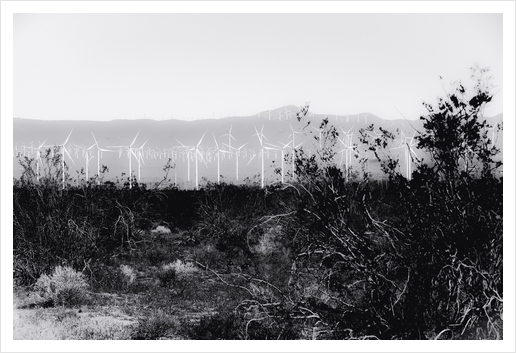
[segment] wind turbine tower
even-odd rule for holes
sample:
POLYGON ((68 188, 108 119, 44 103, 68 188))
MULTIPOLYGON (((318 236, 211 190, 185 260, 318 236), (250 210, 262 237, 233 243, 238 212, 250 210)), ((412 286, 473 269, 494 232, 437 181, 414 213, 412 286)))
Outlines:
POLYGON ((61 147, 62 160, 62 174, 63 186, 63 190, 65 187, 65 153, 67 154, 70 159, 73 163, 75 166, 75 163, 72 158, 69 152, 65 147, 73 131, 73 129, 72 129, 69 134, 67 138, 63 144, 59 146, 61 147))
POLYGON ((133 150, 133 146, 141 130, 139 130, 132 142, 129 146, 106 146, 108 147, 119 148, 123 148, 127 150, 128 157, 129 161, 129 187, 131 190, 132 186, 132 157, 133 155, 137 158, 133 150))

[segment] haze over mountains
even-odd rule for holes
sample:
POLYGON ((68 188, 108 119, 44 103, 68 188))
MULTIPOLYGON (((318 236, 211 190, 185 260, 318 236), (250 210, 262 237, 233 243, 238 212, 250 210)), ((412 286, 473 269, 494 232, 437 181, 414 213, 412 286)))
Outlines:
MULTIPOLYGON (((334 115, 310 113, 299 122, 296 118, 296 114, 301 108, 291 105, 268 111, 260 112, 252 116, 244 116, 188 121, 168 119, 160 121, 150 120, 74 121, 49 121, 18 118, 13 119, 14 177, 20 177, 21 169, 15 154, 33 147, 32 151, 40 145, 62 145, 72 130, 67 146, 75 163, 65 159, 72 175, 85 166, 85 158, 79 145, 87 148, 94 145, 93 132, 101 148, 109 148, 115 152, 104 152, 99 165, 108 165, 109 171, 105 178, 112 179, 129 173, 129 164, 127 153, 119 148, 111 148, 106 146, 129 146, 138 134, 133 146, 139 148, 145 143, 142 149, 143 163, 141 167, 141 182, 152 182, 161 180, 164 176, 163 168, 169 157, 173 157, 176 164, 176 170, 171 170, 168 177, 171 181, 187 187, 191 185, 195 177, 195 162, 192 153, 190 163, 190 182, 188 182, 188 164, 186 159, 178 153, 172 155, 172 151, 181 151, 181 143, 187 146, 197 146, 203 157, 202 161, 199 157, 198 166, 199 180, 206 178, 211 181, 217 181, 217 159, 215 137, 220 149, 229 150, 228 144, 233 148, 242 147, 239 159, 239 183, 247 177, 252 181, 260 181, 258 176, 261 172, 260 143, 255 131, 255 126, 260 132, 263 126, 264 141, 279 146, 286 144, 291 140, 292 128, 295 132, 295 144, 304 143, 300 146, 314 153, 318 144, 313 137, 319 133, 315 130, 326 116, 339 132, 351 130, 353 143, 359 145, 358 131, 372 124, 377 128, 380 126, 394 133, 398 129, 408 136, 412 136, 415 130, 422 130, 422 120, 385 120, 368 112, 352 115, 334 115), (230 143, 228 134, 230 127, 233 138, 230 143), (204 138, 199 142, 204 133, 204 138)), ((281 152, 270 150, 265 162, 265 177, 268 183, 277 181, 281 178, 274 170, 281 167, 281 152)), ((221 154, 220 173, 227 182, 236 182, 236 155, 221 154)), ((90 152, 89 173, 90 177, 97 173, 97 154, 94 147, 90 152)), ((379 164, 371 160, 369 167, 372 174, 380 174, 379 164)), ((494 126, 503 120, 503 114, 487 119, 494 126)), ((131 169, 138 176, 136 160, 133 156, 131 169)), ((500 132, 496 144, 501 148, 503 140, 500 132)), ((358 160, 353 158, 351 164, 354 168, 358 168, 358 160)), ((291 168, 289 163, 284 164, 285 173, 291 168)), ((391 152, 404 156, 399 149, 391 152)), ((365 153, 365 148, 359 146, 360 153, 365 153)), ((285 149, 286 154, 291 149, 285 149)), ((34 153, 28 157, 35 157, 34 153)))

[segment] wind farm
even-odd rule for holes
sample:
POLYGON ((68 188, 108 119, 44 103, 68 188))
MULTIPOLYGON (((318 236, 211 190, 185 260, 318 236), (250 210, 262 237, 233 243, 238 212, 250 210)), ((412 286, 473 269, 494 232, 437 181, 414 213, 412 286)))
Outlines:
MULTIPOLYGON (((400 165, 406 178, 410 180, 414 162, 426 156, 416 149, 414 137, 422 127, 418 120, 405 120, 387 121, 368 113, 349 114, 340 116, 312 113, 299 122, 294 116, 301 108, 294 106, 286 106, 264 112, 260 112, 253 116, 186 122, 171 120, 165 121, 143 120, 127 122, 114 120, 109 122, 79 122, 67 136, 63 136, 61 126, 75 125, 71 122, 40 122, 31 130, 31 121, 27 119, 15 119, 14 136, 15 148, 21 156, 35 156, 39 170, 41 149, 58 146, 63 157, 62 163, 67 165, 72 178, 82 167, 85 172, 84 180, 99 174, 102 166, 107 166, 103 180, 129 177, 129 187, 132 187, 132 176, 139 182, 151 184, 161 180, 164 166, 169 160, 174 169, 174 178, 166 183, 185 188, 199 188, 203 183, 223 181, 238 184, 256 181, 263 187, 268 184, 285 183, 287 173, 291 181, 295 179, 295 167, 296 153, 301 147, 309 155, 322 148, 322 131, 319 127, 320 122, 326 118, 339 129, 339 145, 335 149, 336 158, 346 177, 350 171, 361 172, 360 159, 365 155, 368 171, 374 177, 381 178, 380 166, 372 154, 358 142, 359 131, 366 128, 371 124, 389 129, 398 136, 398 145, 393 144, 388 150, 393 156, 400 157, 400 165), (36 148, 26 147, 30 142, 41 138, 41 130, 48 138, 36 148), (83 160, 72 159, 71 148, 82 152, 83 160), (200 125, 207 127, 200 138, 194 136, 201 131, 200 125), (91 173, 90 163, 97 165, 95 173, 91 173), (212 141, 203 139, 207 133, 212 135, 212 141), (104 142, 105 148, 100 147, 97 137, 104 142), (64 137, 66 142, 59 144, 59 139, 64 137), (124 155, 127 159, 124 166, 124 155)), ((502 147, 502 139, 498 138, 492 142, 502 147)), ((20 170, 15 157, 15 177, 20 170)), ((499 116, 492 119, 496 122, 504 119, 499 116)), ((491 137, 495 137, 494 131, 490 130, 491 137)))

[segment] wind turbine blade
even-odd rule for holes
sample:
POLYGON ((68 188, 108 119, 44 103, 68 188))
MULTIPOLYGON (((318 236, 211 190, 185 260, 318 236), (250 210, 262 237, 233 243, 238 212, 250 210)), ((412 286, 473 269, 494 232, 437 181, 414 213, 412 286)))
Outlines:
POLYGON ((93 136, 94 140, 98 147, 98 142, 93 133, 94 132, 91 132, 92 136, 93 136))
POLYGON ((212 131, 212 135, 216 145, 217 150, 219 150, 219 146, 215 137, 214 133, 212 131))
POLYGON ((279 147, 271 143, 266 142, 265 145, 266 143, 269 147, 274 148, 279 148, 279 147))
POLYGON ((75 166, 75 163, 68 150, 63 146, 63 148, 66 153, 70 159, 73 163, 75 166))
POLYGON ((415 132, 411 139, 410 143, 411 147, 414 143, 414 138, 416 137, 417 133, 418 132, 415 132))
POLYGON ((239 147, 237 150, 239 150, 244 147, 244 146, 248 144, 248 142, 246 142, 246 143, 239 147))
POLYGON ((248 164, 249 165, 256 155, 257 154, 254 154, 249 161, 248 164))
POLYGON ((207 165, 207 164, 203 157, 201 152, 198 150, 197 151, 197 152, 199 155, 201 159, 205 165, 206 167, 207 165))
POLYGON ((46 142, 48 139, 46 139, 38 148, 39 150, 42 146, 43 148, 43 146, 46 142))
POLYGON ((256 133, 256 134, 252 136, 257 136, 259 140, 261 146, 263 142, 262 141, 262 137, 258 131, 255 126, 254 126, 256 133))
POLYGON ((267 146, 263 146, 263 149, 270 150, 276 150, 276 148, 267 146))
POLYGON ((94 144, 88 148, 86 149, 89 150, 95 146, 96 146, 96 143, 94 144))
POLYGON ((282 147, 283 149, 288 147, 292 142, 293 141, 288 141, 287 143, 279 142, 283 147, 282 147))
POLYGON ((135 137, 130 145, 131 148, 132 146, 135 142, 141 130, 139 130, 135 137))
POLYGON ((66 144, 68 141, 73 131, 73 127, 69 134, 67 138, 63 144, 63 146, 66 145, 66 144))
POLYGON ((186 147, 183 143, 176 139, 177 142, 181 144, 181 146, 186 148, 187 146, 186 147))
POLYGON ((201 143, 204 137, 207 132, 206 130, 205 133, 204 133, 196 146, 198 147, 201 143))
POLYGON ((150 139, 147 139, 142 145, 139 149, 142 149, 148 141, 150 139))
POLYGON ((230 139, 234 139, 232 140, 237 141, 235 137, 233 136, 231 132, 232 132, 232 125, 231 123, 230 129, 228 134, 230 139))

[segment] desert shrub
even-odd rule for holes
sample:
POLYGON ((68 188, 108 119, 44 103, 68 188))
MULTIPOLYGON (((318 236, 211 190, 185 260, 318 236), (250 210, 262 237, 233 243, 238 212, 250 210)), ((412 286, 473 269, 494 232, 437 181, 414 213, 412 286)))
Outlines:
MULTIPOLYGON (((407 178, 398 171, 399 162, 385 152, 395 135, 385 130, 371 142, 366 140, 388 177, 386 184, 371 182, 367 173, 361 177, 340 169, 334 160, 337 131, 324 120, 320 126, 325 141, 321 151, 309 156, 299 148, 296 163, 296 181, 287 187, 296 190, 296 196, 290 206, 281 211, 264 208, 267 212, 276 212, 264 217, 288 224, 281 238, 281 244, 288 246, 291 267, 279 281, 261 276, 269 270, 262 266, 261 271, 246 272, 248 283, 241 285, 246 288, 251 299, 245 300, 240 305, 254 321, 269 322, 265 318, 277 318, 284 326, 295 316, 293 327, 302 322, 324 328, 326 337, 341 338, 419 339, 445 336, 440 332, 450 332, 446 337, 498 339, 502 337, 503 290, 502 285, 502 180, 496 177, 496 170, 502 164, 493 158, 498 152, 488 138, 487 131, 490 127, 482 118, 483 106, 491 100, 481 69, 472 97, 467 97, 465 89, 460 83, 455 92, 440 100, 437 109, 427 104, 429 114, 423 117, 425 130, 415 138, 419 148, 428 152, 431 158, 427 165, 419 161, 411 178, 407 178)), ((249 231, 246 240, 256 258, 275 254, 264 250, 272 243, 271 238, 258 231, 249 231)))
POLYGON ((136 278, 136 274, 134 270, 131 266, 127 265, 122 265, 119 267, 119 271, 122 278, 122 280, 126 287, 129 287, 135 284, 136 278))
POLYGON ((187 277, 196 272, 197 272, 197 268, 193 264, 189 262, 184 262, 179 259, 175 260, 177 261, 171 263, 162 265, 156 272, 156 276, 158 279, 161 286, 166 287, 173 285, 179 289, 184 290, 186 285, 186 281, 187 277))
POLYGON ((156 311, 150 314, 150 315, 143 318, 139 319, 138 323, 131 336, 132 340, 156 340, 162 338, 167 337, 176 329, 177 325, 175 318, 167 314, 161 310, 156 311))
POLYGON ((466 88, 459 82, 451 94, 439 100, 437 107, 426 104, 429 114, 422 118, 425 130, 417 139, 419 147, 429 151, 432 163, 419 165, 410 183, 401 183, 399 189, 407 208, 412 211, 406 215, 409 221, 407 231, 409 245, 406 256, 414 278, 407 287, 413 298, 405 304, 405 315, 411 319, 420 330, 451 330, 455 337, 472 338, 501 338, 501 314, 503 310, 502 261, 502 227, 503 183, 495 174, 502 163, 493 159, 499 151, 489 139, 488 130, 492 128, 483 117, 484 106, 491 101, 488 70, 476 67, 472 71, 475 84, 472 95, 468 96, 466 88), (452 302, 456 305, 444 304, 452 302))
POLYGON ((70 306, 80 304, 86 301, 87 297, 87 291, 89 287, 83 274, 72 269, 74 268, 57 266, 50 276, 44 274, 39 277, 34 286, 34 290, 42 299, 47 305, 56 306, 70 306))
MULTIPOLYGON (((403 296, 399 298, 399 317, 410 323, 409 327, 401 320, 393 321, 389 328, 405 338, 433 337, 444 330, 456 338, 500 338, 502 334, 500 317, 503 310, 502 262, 502 180, 495 175, 502 163, 493 159, 499 151, 489 139, 488 131, 492 128, 483 117, 484 107, 491 99, 488 70, 473 68, 475 83, 472 95, 468 96, 466 88, 459 82, 448 96, 440 99, 436 107, 425 103, 429 115, 422 116, 424 130, 415 137, 417 147, 426 151, 430 156, 430 160, 425 162, 415 159, 417 166, 409 181, 397 172, 396 164, 390 159, 381 160, 397 196, 397 219, 392 217, 389 222, 403 237, 403 250, 396 262, 407 271, 407 281, 403 296)), ((371 147, 377 152, 377 143, 371 147)))
POLYGON ((197 268, 190 262, 184 262, 178 258, 175 262, 164 265, 161 267, 166 270, 170 269, 174 270, 178 277, 185 277, 196 272, 197 272, 197 268))

